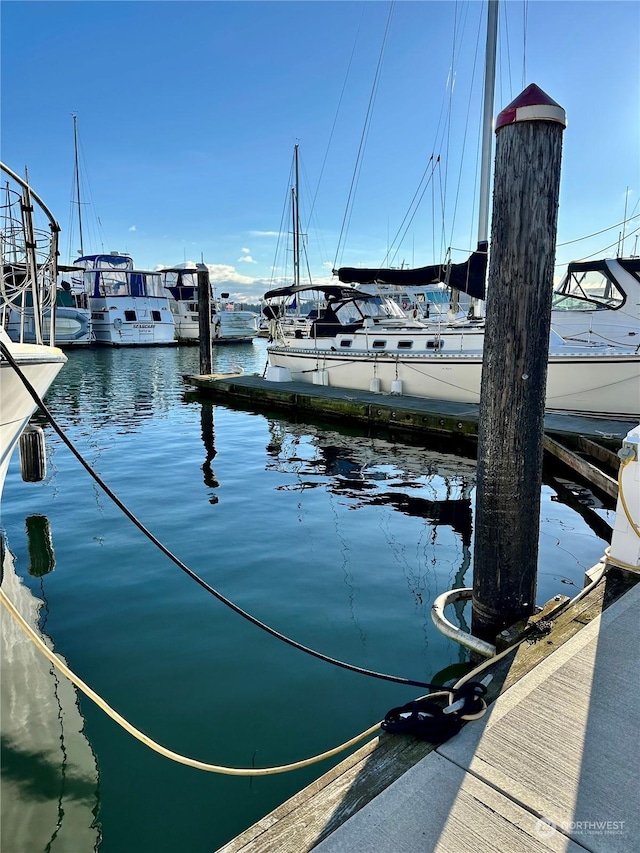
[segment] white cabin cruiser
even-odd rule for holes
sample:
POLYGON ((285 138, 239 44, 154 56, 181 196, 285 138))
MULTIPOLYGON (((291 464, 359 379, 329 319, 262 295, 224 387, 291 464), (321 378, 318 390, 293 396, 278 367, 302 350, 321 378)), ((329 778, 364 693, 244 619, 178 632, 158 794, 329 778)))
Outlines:
MULTIPOLYGON (((170 309, 174 317, 177 341, 181 343, 197 343, 199 339, 198 274, 198 266, 188 261, 186 264, 160 270, 163 287, 169 298, 170 309)), ((212 342, 215 344, 251 342, 257 333, 257 315, 253 312, 236 308, 235 304, 229 301, 229 293, 222 293, 218 299, 213 288, 211 294, 211 326, 212 342)))
POLYGON ((569 264, 566 275, 558 287, 554 288, 551 324, 553 330, 568 342, 604 347, 613 346, 625 347, 630 351, 640 350, 640 257, 628 257, 573 262, 569 264))
POLYGON ((197 344, 199 339, 199 314, 197 280, 197 269, 190 265, 188 268, 178 267, 160 270, 161 279, 164 290, 169 296, 169 305, 174 319, 176 340, 182 344, 197 344))
POLYGON ((114 252, 108 254, 86 255, 77 259, 74 264, 82 278, 84 289, 88 297, 96 344, 115 346, 154 346, 175 344, 175 322, 169 306, 169 299, 164 290, 160 273, 135 269, 132 258, 128 255, 114 252))

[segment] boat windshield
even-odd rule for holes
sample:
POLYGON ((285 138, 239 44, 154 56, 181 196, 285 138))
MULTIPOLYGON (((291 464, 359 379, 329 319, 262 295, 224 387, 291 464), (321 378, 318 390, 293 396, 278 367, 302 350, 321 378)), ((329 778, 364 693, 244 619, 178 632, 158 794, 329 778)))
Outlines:
POLYGON ((166 296, 160 273, 143 271, 139 272, 130 270, 122 271, 99 269, 92 269, 84 273, 86 291, 93 297, 110 296, 166 296))
POLYGON ((333 307, 339 322, 343 325, 352 325, 368 318, 377 319, 397 318, 402 319, 406 318, 399 306, 391 299, 380 296, 374 296, 370 298, 362 299, 355 298, 346 300, 339 304, 334 303, 333 307))
POLYGON ((553 310, 573 311, 614 310, 621 307, 625 300, 625 294, 618 286, 616 281, 604 269, 569 271, 558 287, 553 291, 553 310))
POLYGON ((129 270, 133 270, 133 261, 131 257, 126 255, 112 254, 107 255, 100 255, 84 256, 74 261, 72 265, 80 267, 86 270, 116 270, 120 271, 129 270))

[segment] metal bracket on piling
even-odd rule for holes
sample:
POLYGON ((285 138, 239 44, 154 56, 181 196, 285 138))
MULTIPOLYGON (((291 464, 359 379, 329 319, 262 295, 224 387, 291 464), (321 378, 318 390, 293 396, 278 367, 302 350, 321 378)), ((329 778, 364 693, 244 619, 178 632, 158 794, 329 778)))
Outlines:
POLYGON ((432 619, 439 631, 449 638, 487 658, 495 657, 496 651, 495 646, 462 630, 448 621, 444 614, 446 606, 462 600, 466 601, 471 599, 473 592, 472 588, 461 588, 448 591, 437 597, 433 603, 431 610, 432 619))

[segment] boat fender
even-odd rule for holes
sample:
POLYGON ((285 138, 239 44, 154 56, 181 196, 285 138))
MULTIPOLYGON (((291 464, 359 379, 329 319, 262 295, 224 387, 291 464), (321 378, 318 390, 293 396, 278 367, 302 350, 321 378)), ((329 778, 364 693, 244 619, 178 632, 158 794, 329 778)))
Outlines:
POLYGON ((392 709, 387 713, 381 725, 382 729, 391 733, 410 734, 419 739, 433 743, 441 743, 459 731, 464 721, 470 719, 476 719, 483 715, 487 705, 483 698, 487 691, 486 686, 479 682, 470 681, 453 691, 441 691, 433 693, 392 709))
POLYGON ((23 432, 19 440, 19 450, 22 480, 26 482, 41 482, 46 477, 46 457, 44 432, 40 426, 28 425, 23 432))

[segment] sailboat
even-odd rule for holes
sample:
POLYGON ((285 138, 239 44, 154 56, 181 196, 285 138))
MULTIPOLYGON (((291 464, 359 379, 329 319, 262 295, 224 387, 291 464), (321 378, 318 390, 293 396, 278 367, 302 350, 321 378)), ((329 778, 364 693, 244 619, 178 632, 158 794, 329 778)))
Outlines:
MULTIPOLYGON (((453 322, 408 320, 391 298, 377 289, 378 281, 389 284, 402 275, 402 284, 418 280, 426 284, 439 278, 446 281, 445 266, 411 271, 365 271, 362 275, 352 268, 337 271, 342 284, 312 288, 322 292, 327 304, 305 338, 276 338, 268 348, 268 367, 265 378, 275 381, 301 381, 357 390, 399 394, 449 401, 476 403, 480 401, 484 332, 480 298, 474 294, 471 315, 453 322)), ((600 340, 599 345, 562 336, 552 328, 550 337, 546 404, 547 410, 632 419, 640 415, 640 354, 628 345, 620 346, 600 340)), ((461 268, 449 271, 458 288, 473 283, 473 269, 483 283, 486 270, 495 60, 497 37, 497 0, 489 0, 488 10, 479 231, 478 249, 461 268)), ((303 286, 293 287, 268 292, 264 299, 281 300, 297 296, 303 286)), ((563 305, 558 301, 551 322, 557 320, 563 305)), ((635 276, 633 264, 620 267, 635 276)), ((603 299, 597 308, 607 308, 603 299)))
POLYGON ((88 303, 93 329, 95 343, 114 347, 171 345, 175 344, 175 325, 160 275, 157 271, 136 269, 130 255, 116 251, 96 254, 85 254, 84 248, 78 148, 77 117, 73 114, 75 158, 74 162, 80 248, 80 256, 69 266, 60 267, 65 275, 62 287, 68 293, 80 293, 88 303))
POLYGON ((315 291, 315 299, 311 300, 318 303, 318 292, 312 284, 301 286, 301 263, 303 239, 300 210, 299 165, 299 146, 296 142, 294 146, 293 163, 293 183, 291 187, 291 224, 293 271, 293 281, 289 287, 273 289, 264 294, 261 323, 262 336, 271 339, 292 337, 305 338, 310 334, 313 321, 318 315, 318 306, 306 314, 301 311, 301 304, 296 295, 306 291, 308 296, 315 291))
MULTIPOLYGON (((18 230, 2 231, 0 235, 2 286, 0 293, 0 497, 2 492, 10 459, 36 408, 36 403, 22 380, 23 375, 40 397, 44 395, 67 360, 60 348, 45 344, 42 318, 43 312, 43 296, 55 284, 57 272, 57 251, 59 227, 50 211, 31 187, 5 164, 0 163, 0 171, 18 188, 11 191, 19 194, 25 215, 22 227, 18 230), (24 298, 27 293, 31 296, 36 342, 14 341, 9 336, 4 326, 15 304, 24 304, 24 298), (42 235, 36 241, 32 210, 35 205, 48 219, 49 231, 46 246, 42 235)), ((49 342, 55 341, 55 327, 52 321, 48 328, 49 342)))

